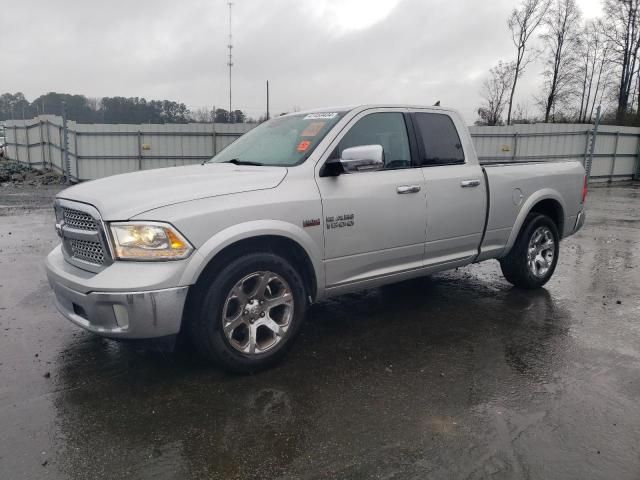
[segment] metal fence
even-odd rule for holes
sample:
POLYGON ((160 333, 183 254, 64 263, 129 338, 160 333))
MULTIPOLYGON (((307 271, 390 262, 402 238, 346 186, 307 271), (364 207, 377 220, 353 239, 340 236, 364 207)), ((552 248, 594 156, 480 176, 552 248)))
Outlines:
MULTIPOLYGON (((79 124, 68 122, 68 149, 70 177, 77 181, 99 178, 119 173, 162 167, 195 164, 209 158, 256 125, 252 124, 173 124, 149 125, 79 124)), ((470 127, 476 150, 482 163, 532 161, 551 161, 561 159, 579 159, 587 166, 591 160, 591 181, 613 181, 640 178, 640 128, 616 126, 601 126, 596 130, 591 124, 532 124, 497 127, 470 127)), ((62 117, 45 115, 29 120, 9 120, 5 122, 8 158, 39 168, 45 167, 64 172, 64 134, 62 117)))
POLYGON ((579 159, 587 168, 590 162, 590 178, 592 182, 628 180, 640 177, 640 128, 608 125, 601 125, 596 129, 591 124, 531 124, 496 127, 470 127, 475 147, 482 163, 518 162, 525 161, 550 161, 562 159, 579 159))
MULTIPOLYGON (((162 167, 194 164, 210 158, 237 138, 253 128, 255 124, 145 124, 137 125, 115 124, 79 124, 70 121, 67 125, 67 137, 70 178, 76 181, 95 179, 121 173, 162 167)), ((49 168, 64 173, 65 169, 64 130, 62 116, 44 115, 30 120, 9 120, 5 122, 5 132, 7 144, 6 157, 36 168, 49 168)))

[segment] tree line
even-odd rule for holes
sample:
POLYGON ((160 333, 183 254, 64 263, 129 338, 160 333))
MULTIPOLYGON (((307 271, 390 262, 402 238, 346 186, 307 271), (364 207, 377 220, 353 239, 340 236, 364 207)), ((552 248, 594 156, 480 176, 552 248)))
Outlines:
POLYGON ((501 60, 491 69, 481 88, 482 103, 477 111, 479 118, 477 124, 498 125, 539 120, 546 122, 592 122, 598 106, 602 106, 604 121, 640 126, 640 0, 603 0, 603 16, 586 22, 575 0, 522 0, 519 6, 512 11, 508 18, 507 23, 514 49, 513 60, 501 60), (539 59, 543 66, 541 86, 529 104, 533 103, 537 115, 529 115, 527 104, 516 104, 514 99, 519 81, 532 62, 539 59))
POLYGON ((115 97, 89 98, 82 95, 76 95, 51 92, 40 96, 31 102, 26 99, 22 92, 15 93, 4 93, 0 95, 0 121, 10 119, 29 119, 41 114, 50 114, 61 115, 63 102, 65 102, 68 119, 81 123, 128 123, 132 124, 149 123, 178 123, 201 122, 232 123, 242 123, 250 121, 241 110, 235 110, 230 114, 227 110, 219 108, 208 109, 201 108, 193 112, 183 103, 167 100, 148 100, 138 97, 115 97))

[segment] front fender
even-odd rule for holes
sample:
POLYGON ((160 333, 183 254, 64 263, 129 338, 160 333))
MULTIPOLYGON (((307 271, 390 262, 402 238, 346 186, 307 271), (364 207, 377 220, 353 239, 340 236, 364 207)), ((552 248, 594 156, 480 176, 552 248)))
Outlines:
POLYGON ((513 246, 528 214, 529 214, 535 205, 542 200, 552 199, 556 201, 561 205, 563 213, 567 211, 565 203, 561 195, 557 190, 550 188, 545 188, 535 192, 527 198, 517 216, 506 245, 501 256, 507 255, 513 246))
POLYGON ((325 278, 321 252, 320 248, 307 232, 291 223, 278 220, 256 220, 234 225, 218 232, 208 240, 196 251, 184 272, 181 281, 183 285, 190 285, 195 283, 204 269, 215 256, 225 248, 239 241, 266 235, 284 237, 295 242, 303 248, 312 263, 319 297, 323 295, 325 283, 325 278))

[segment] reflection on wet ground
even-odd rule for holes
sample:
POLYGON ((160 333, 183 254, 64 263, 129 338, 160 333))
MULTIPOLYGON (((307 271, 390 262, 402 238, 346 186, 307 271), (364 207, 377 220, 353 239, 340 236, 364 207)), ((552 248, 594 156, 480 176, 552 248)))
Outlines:
POLYGON ((522 478, 638 478, 640 474, 640 300, 640 239, 639 188, 593 189, 587 227, 562 244, 559 268, 546 289, 533 292, 514 290, 502 278, 497 263, 490 262, 423 279, 341 297, 315 305, 292 354, 276 369, 250 377, 234 377, 202 364, 187 354, 160 354, 97 338, 70 325, 55 312, 42 267, 42 258, 56 242, 49 209, 15 209, 0 218, 0 478, 154 478, 522 478))

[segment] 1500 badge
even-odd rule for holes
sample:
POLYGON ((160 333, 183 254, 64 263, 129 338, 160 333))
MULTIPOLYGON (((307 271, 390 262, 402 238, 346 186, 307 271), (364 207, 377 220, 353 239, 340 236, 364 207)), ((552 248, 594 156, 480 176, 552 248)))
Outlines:
POLYGON ((354 214, 342 214, 344 215, 332 216, 326 216, 326 229, 332 229, 339 228, 350 227, 354 225, 354 214))

